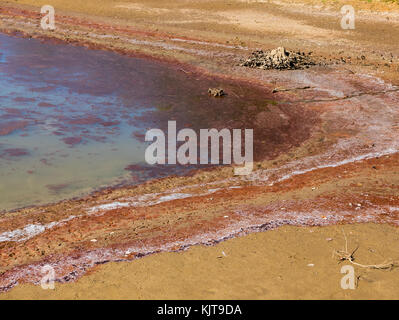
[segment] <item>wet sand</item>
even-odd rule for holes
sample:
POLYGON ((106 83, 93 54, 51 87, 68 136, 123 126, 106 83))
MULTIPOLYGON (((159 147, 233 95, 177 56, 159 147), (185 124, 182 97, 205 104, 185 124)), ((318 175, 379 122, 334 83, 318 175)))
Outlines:
POLYGON ((3 292, 15 287, 0 298, 96 298, 101 291, 105 298, 397 298, 396 270, 355 270, 360 276, 357 289, 349 292, 339 288, 340 267, 331 256, 333 249, 341 249, 344 244, 342 230, 360 246, 355 260, 365 264, 380 263, 387 259, 398 259, 395 247, 399 220, 398 155, 398 93, 397 82, 398 52, 395 42, 397 24, 394 5, 381 4, 381 9, 393 11, 386 20, 386 15, 362 16, 355 36, 338 29, 337 13, 307 7, 301 17, 294 18, 296 6, 286 12, 284 5, 235 3, 191 4, 188 13, 183 5, 176 11, 173 3, 165 3, 163 9, 154 4, 136 4, 126 10, 109 11, 109 2, 95 8, 91 2, 80 8, 69 2, 57 1, 61 11, 55 33, 37 30, 38 15, 29 7, 10 8, 10 2, 0 10, 1 30, 10 33, 20 32, 40 38, 56 38, 72 43, 171 62, 185 73, 213 74, 260 86, 269 94, 276 88, 289 89, 276 93, 255 118, 255 123, 277 129, 281 138, 296 130, 276 116, 293 106, 316 113, 319 121, 311 122, 312 134, 299 143, 290 143, 285 152, 279 152, 255 163, 257 171, 245 179, 234 177, 230 168, 199 172, 190 177, 165 179, 131 188, 109 189, 80 199, 7 213, 2 216, 1 232, 8 240, 1 243, 1 284, 3 292), (303 50, 315 51, 314 56, 324 66, 290 72, 251 70, 237 67, 237 62, 256 47, 275 47, 282 44, 303 50), (38 283, 42 264, 55 265, 58 281, 64 282, 53 293, 25 283, 38 283), (272 12, 272 19, 263 22, 256 18, 256 9, 272 12), (284 16, 293 32, 284 29, 275 16, 284 16), (149 26, 145 17, 160 14, 149 26), (310 90, 292 90, 300 85, 310 85, 310 90), (40 232, 29 233, 28 225, 34 225, 40 232), (197 21, 185 21, 187 14, 196 16, 197 21), (387 26, 393 31, 384 37, 387 26), (366 53, 366 61, 360 57, 366 53))

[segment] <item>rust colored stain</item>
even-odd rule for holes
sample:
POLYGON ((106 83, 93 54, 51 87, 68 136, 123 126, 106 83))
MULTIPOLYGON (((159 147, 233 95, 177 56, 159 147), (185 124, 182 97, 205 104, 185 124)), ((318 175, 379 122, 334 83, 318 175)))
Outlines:
POLYGON ((0 122, 0 136, 4 136, 12 133, 15 131, 22 129, 28 126, 29 122, 24 120, 20 120, 22 121, 16 121, 0 122))
POLYGON ((71 146, 76 145, 80 143, 81 143, 82 139, 82 137, 67 137, 62 139, 64 142, 66 144, 71 146))
POLYGON ((5 148, 7 149, 0 150, 0 158, 3 157, 7 158, 8 157, 19 157, 29 155, 29 151, 25 149, 21 148, 5 148))
POLYGON ((56 105, 49 103, 43 102, 41 102, 37 105, 40 107, 51 108, 55 108, 56 106, 56 105))
POLYGON ((50 185, 47 185, 47 187, 50 191, 54 193, 58 193, 62 192, 65 188, 69 187, 69 184, 54 184, 50 185))
MULTIPOLYGON (((129 189, 107 190, 84 199, 67 201, 52 206, 40 208, 34 216, 23 210, 17 215, 4 216, 1 220, 0 236, 4 236, 6 230, 22 230, 26 224, 47 226, 50 221, 56 224, 35 235, 24 234, 23 241, 16 239, 10 242, 0 242, 0 267, 3 272, 0 281, 2 289, 6 290, 17 283, 36 282, 41 278, 40 265, 51 264, 55 266, 58 281, 64 282, 78 278, 95 265, 109 261, 131 260, 165 250, 177 251, 195 244, 212 244, 231 237, 278 227, 285 224, 300 225, 325 225, 334 223, 375 222, 399 225, 399 187, 397 183, 386 183, 385 176, 397 171, 391 181, 399 182, 398 168, 399 158, 397 154, 353 163, 337 167, 320 169, 298 175, 270 186, 242 186, 238 188, 230 188, 231 183, 211 192, 212 185, 204 184, 198 187, 187 185, 171 194, 190 193, 189 197, 165 201, 161 201, 169 192, 145 194, 137 188, 129 189), (377 189, 371 185, 363 187, 355 182, 366 175, 377 184, 377 189), (315 194, 300 200, 304 188, 310 190, 315 184, 324 191, 309 191, 315 194), (101 207, 102 203, 121 203, 131 201, 130 207, 101 207), (343 185, 341 193, 327 187, 338 181, 343 185), (288 200, 280 200, 284 194, 291 195, 288 200)), ((50 186, 57 192, 68 186, 50 186)))
POLYGON ((37 100, 33 98, 17 97, 13 99, 16 102, 23 102, 21 103, 30 102, 34 102, 37 100))

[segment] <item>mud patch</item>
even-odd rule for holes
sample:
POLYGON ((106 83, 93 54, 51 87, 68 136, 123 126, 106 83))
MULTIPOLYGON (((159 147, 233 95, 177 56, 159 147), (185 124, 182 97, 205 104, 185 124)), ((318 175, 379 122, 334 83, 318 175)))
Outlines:
POLYGON ((7 149, 0 150, 0 158, 2 158, 7 159, 20 157, 29 155, 30 154, 28 150, 23 148, 5 148, 7 149))
POLYGON ((292 70, 308 68, 316 64, 314 60, 311 57, 311 53, 299 52, 301 51, 295 52, 286 50, 284 47, 279 47, 272 50, 265 51, 265 52, 261 50, 253 52, 250 57, 241 64, 241 66, 246 66, 246 67, 263 69, 292 70))

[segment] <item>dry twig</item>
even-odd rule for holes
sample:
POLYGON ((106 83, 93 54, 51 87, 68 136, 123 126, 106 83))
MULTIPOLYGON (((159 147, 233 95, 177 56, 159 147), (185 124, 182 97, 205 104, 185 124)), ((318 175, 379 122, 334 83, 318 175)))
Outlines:
POLYGON ((395 263, 397 262, 391 261, 386 261, 380 264, 378 264, 366 265, 355 262, 354 253, 358 250, 359 246, 358 246, 351 252, 348 251, 348 243, 346 235, 344 231, 342 229, 345 240, 345 249, 342 251, 338 250, 334 251, 333 255, 337 257, 338 257, 339 261, 349 261, 350 263, 359 267, 373 269, 391 269, 399 264, 395 263))

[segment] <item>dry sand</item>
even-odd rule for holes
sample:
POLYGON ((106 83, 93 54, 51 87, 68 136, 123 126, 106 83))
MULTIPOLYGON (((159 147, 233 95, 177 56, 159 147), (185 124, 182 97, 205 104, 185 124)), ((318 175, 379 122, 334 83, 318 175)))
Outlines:
POLYGON ((9 292, 1 295, 1 299, 399 299, 399 269, 387 270, 372 270, 355 267, 355 274, 358 280, 355 290, 341 288, 341 269, 347 262, 338 263, 332 256, 333 250, 343 250, 345 242, 342 230, 347 235, 349 248, 360 247, 355 255, 356 261, 363 264, 375 264, 391 259, 399 259, 399 250, 396 244, 399 240, 399 229, 385 225, 365 224, 322 227, 296 227, 286 226, 278 229, 229 240, 212 247, 196 246, 184 252, 163 253, 142 258, 133 262, 110 263, 98 267, 90 274, 73 283, 63 284, 56 284, 54 290, 43 290, 40 286, 26 285, 18 286, 9 292))

